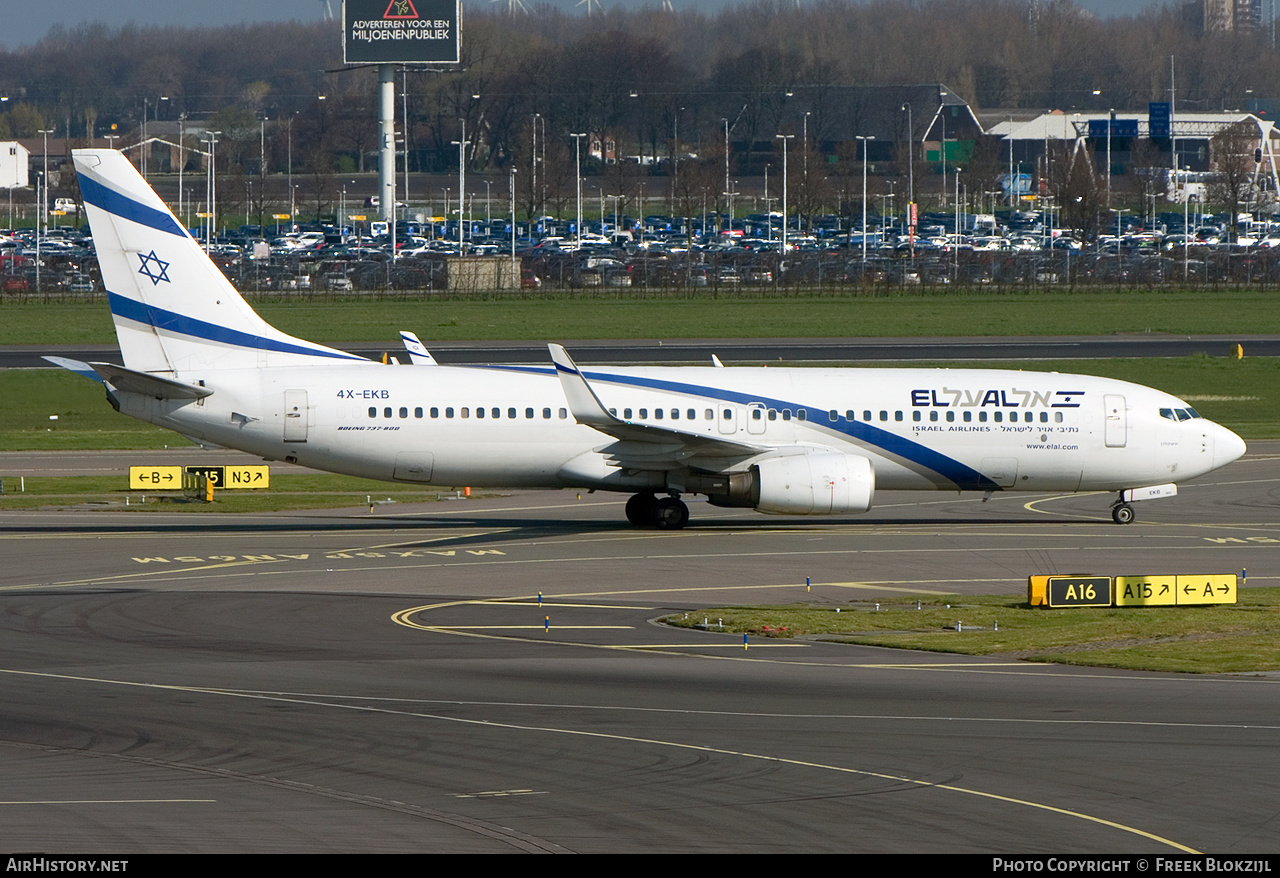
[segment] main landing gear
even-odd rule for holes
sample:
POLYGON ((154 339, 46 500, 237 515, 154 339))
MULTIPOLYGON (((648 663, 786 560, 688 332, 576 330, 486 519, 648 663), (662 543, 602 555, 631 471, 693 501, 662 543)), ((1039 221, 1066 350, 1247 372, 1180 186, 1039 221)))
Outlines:
POLYGON ((675 495, 659 498, 651 493, 639 493, 631 497, 626 504, 625 511, 628 522, 639 527, 647 527, 665 530, 677 530, 682 528, 688 523, 689 513, 688 506, 675 495))

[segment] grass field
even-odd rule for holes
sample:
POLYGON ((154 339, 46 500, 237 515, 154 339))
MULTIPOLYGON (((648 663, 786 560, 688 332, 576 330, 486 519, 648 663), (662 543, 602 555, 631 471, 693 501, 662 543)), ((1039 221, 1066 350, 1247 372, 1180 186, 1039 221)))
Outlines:
MULTIPOLYGON (((254 304, 265 319, 289 333, 320 342, 384 340, 397 349, 399 329, 414 330, 429 346, 432 340, 554 340, 598 338, 906 337, 913 336, 1104 335, 1119 333, 1239 334, 1280 332, 1280 291, 1250 289, 1203 291, 1156 290, 1016 292, 1002 293, 970 289, 918 292, 870 292, 864 295, 774 294, 763 288, 722 294, 585 293, 462 299, 442 296, 409 300, 257 300, 254 304)), ((113 344, 114 335, 105 303, 0 303, 0 345, 113 344)))
POLYGON ((1197 673, 1259 672, 1280 669, 1280 588, 1240 588, 1238 604, 1221 606, 1093 609, 1031 609, 1022 595, 895 598, 879 602, 858 601, 843 605, 837 613, 834 606, 722 607, 669 616, 663 621, 679 627, 696 627, 708 619, 714 631, 722 621, 724 632, 782 638, 815 635, 848 643, 1094 666, 1197 673))

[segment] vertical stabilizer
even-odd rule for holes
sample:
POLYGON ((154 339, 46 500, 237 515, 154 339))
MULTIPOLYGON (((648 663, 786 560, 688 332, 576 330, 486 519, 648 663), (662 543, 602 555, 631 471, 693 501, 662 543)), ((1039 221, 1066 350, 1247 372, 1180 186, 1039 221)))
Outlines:
POLYGON ((220 368, 247 368, 343 360, 369 362, 360 357, 289 336, 260 319, 125 157, 116 150, 73 150, 73 157, 125 365, 131 369, 148 372, 174 372, 220 368))

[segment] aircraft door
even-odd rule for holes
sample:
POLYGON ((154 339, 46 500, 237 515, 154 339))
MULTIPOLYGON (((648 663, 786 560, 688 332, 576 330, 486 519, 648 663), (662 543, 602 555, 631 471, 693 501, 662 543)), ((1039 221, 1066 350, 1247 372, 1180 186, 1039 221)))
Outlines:
POLYGON ((293 389, 284 391, 284 417, 283 438, 284 442, 306 442, 308 437, 308 421, 309 417, 307 391, 300 389, 293 389))
POLYGON ((1104 397, 1104 443, 1106 447, 1122 448, 1126 446, 1127 436, 1127 418, 1125 397, 1121 395, 1107 394, 1104 397))
POLYGON ((751 403, 747 409, 747 431, 751 434, 764 434, 766 425, 766 409, 763 403, 751 403))
POLYGON ((738 430, 737 419, 738 421, 737 407, 726 403, 720 403, 716 410, 719 432, 723 434, 735 434, 738 430))

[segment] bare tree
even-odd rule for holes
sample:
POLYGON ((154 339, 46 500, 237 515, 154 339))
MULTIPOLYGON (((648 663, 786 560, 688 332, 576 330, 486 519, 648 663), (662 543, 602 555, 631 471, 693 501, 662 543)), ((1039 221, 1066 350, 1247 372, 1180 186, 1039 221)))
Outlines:
POLYGON ((1208 196, 1211 202, 1228 212, 1231 238, 1236 241, 1239 235, 1238 220, 1242 207, 1252 202, 1255 195, 1254 178, 1256 174, 1255 150, 1261 146, 1258 127, 1251 122, 1241 121, 1223 130, 1210 141, 1211 159, 1214 170, 1214 176, 1208 188, 1208 196))

